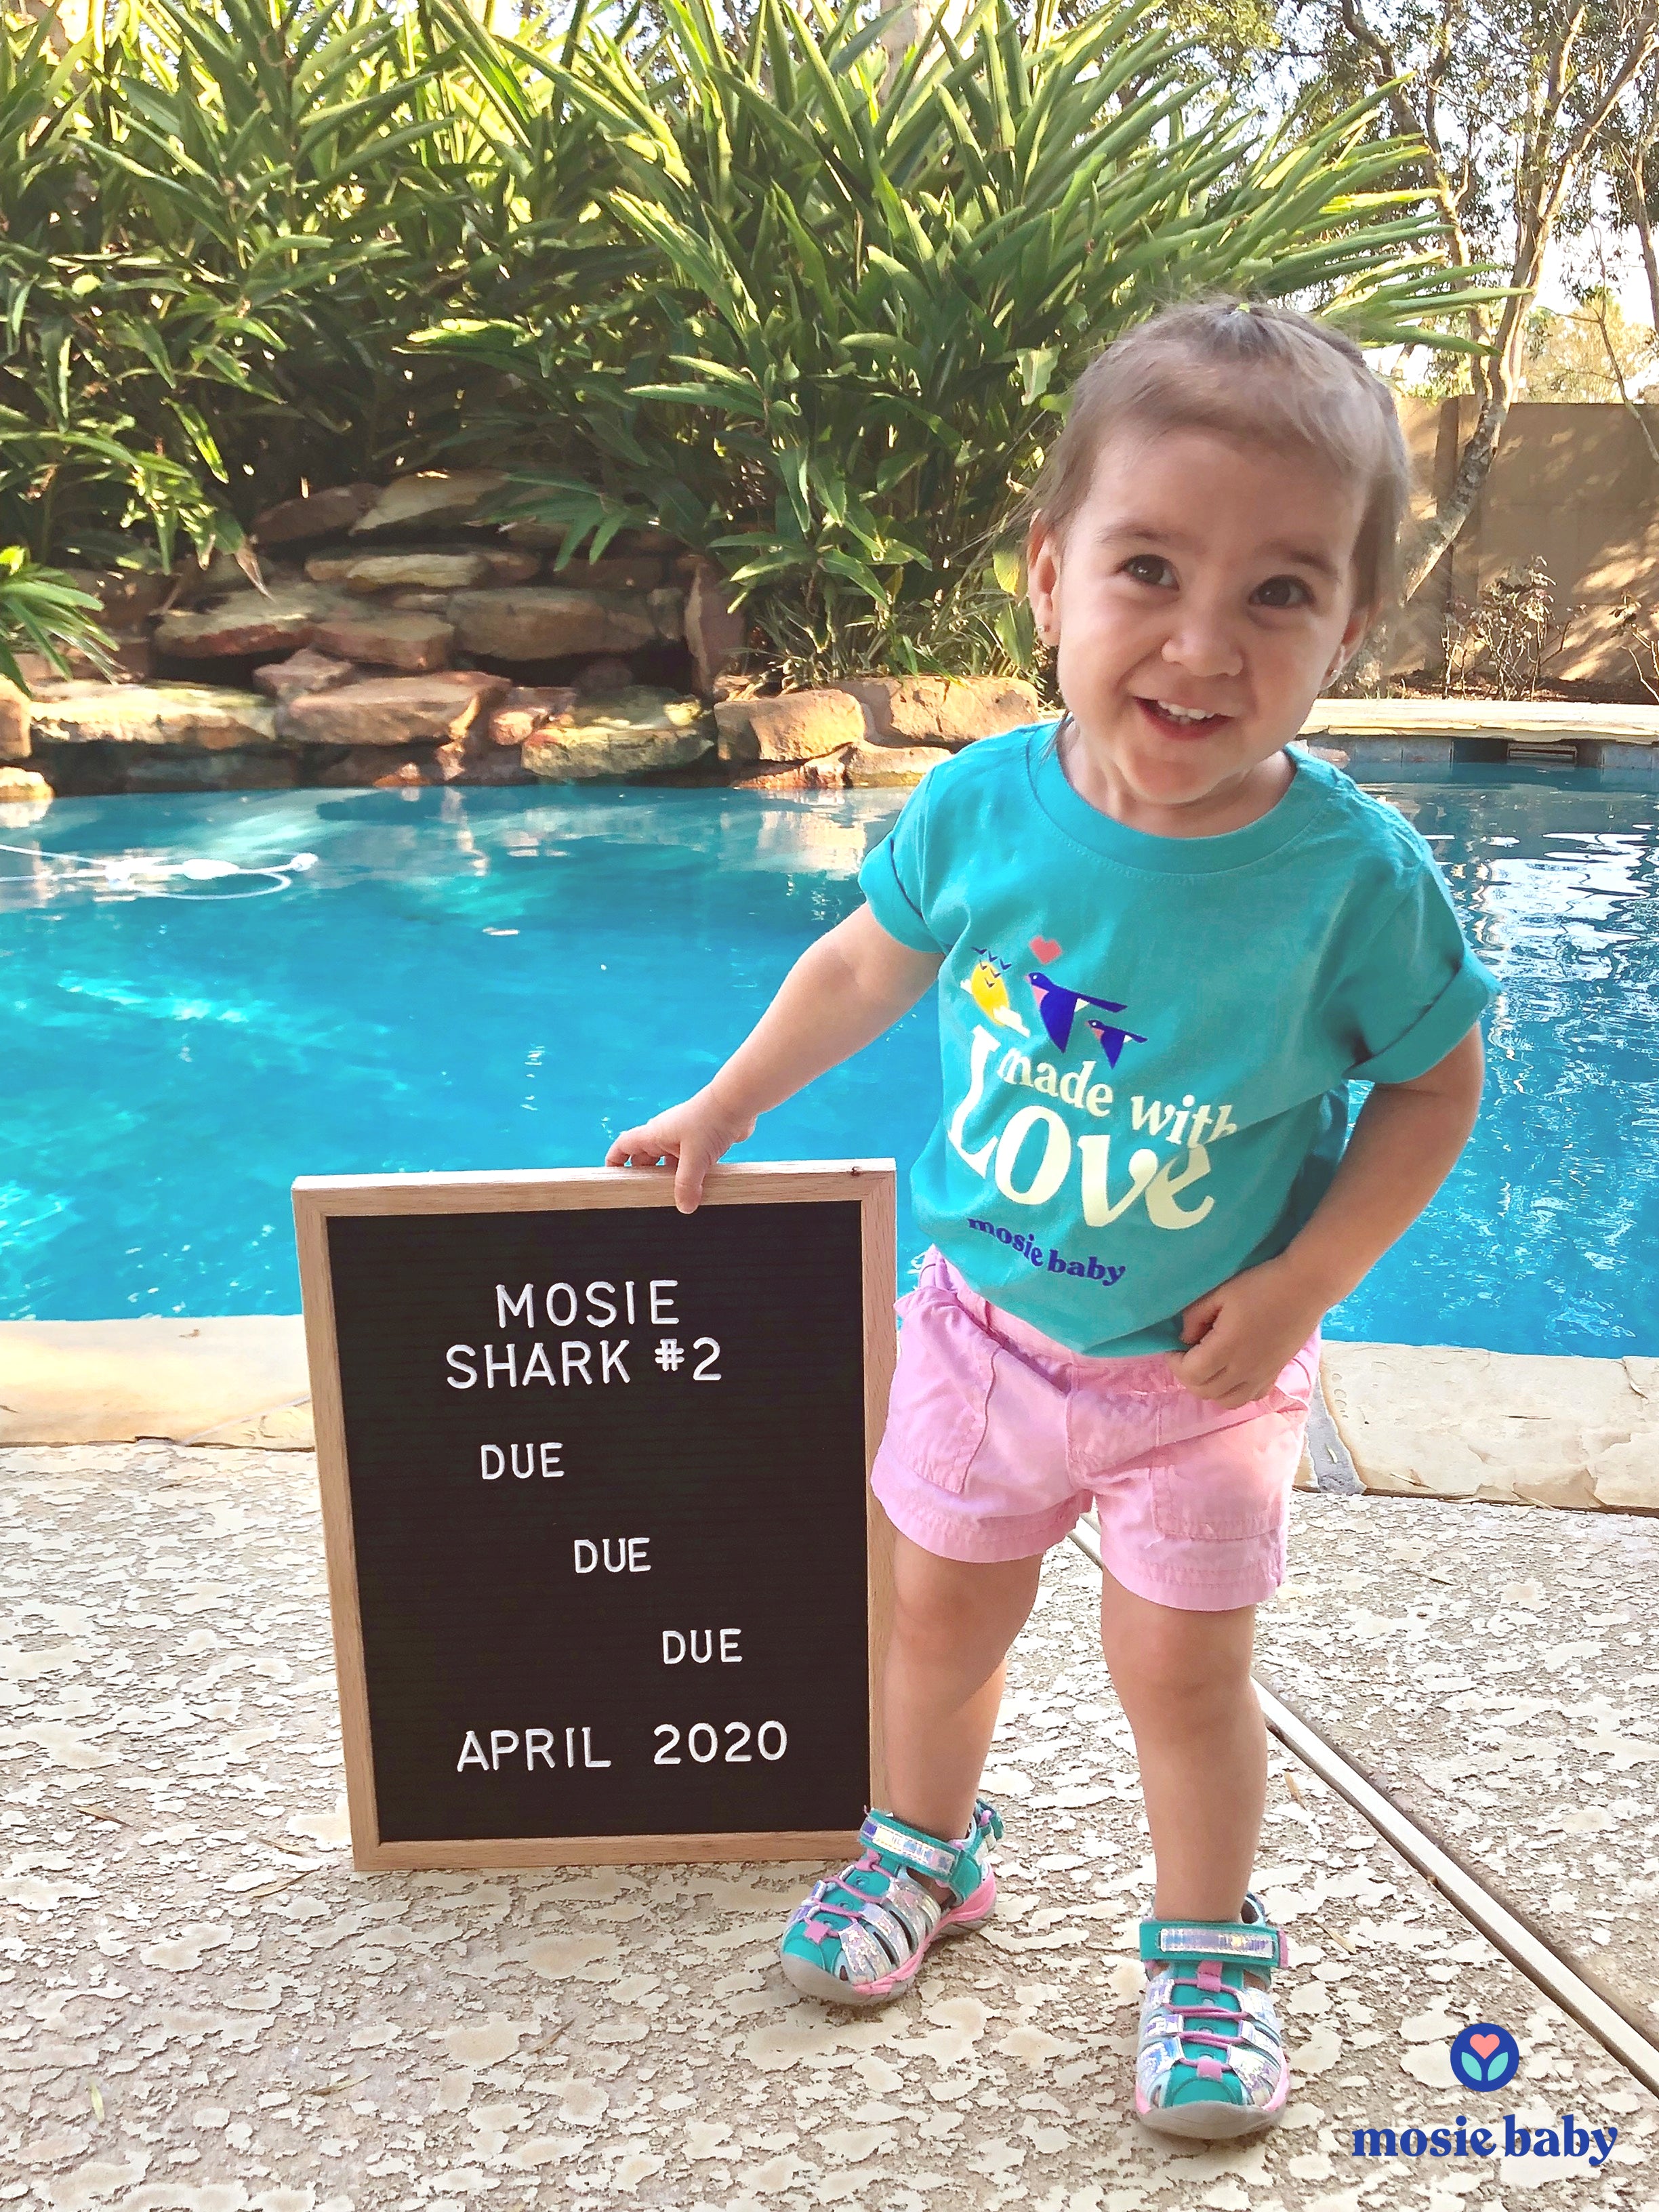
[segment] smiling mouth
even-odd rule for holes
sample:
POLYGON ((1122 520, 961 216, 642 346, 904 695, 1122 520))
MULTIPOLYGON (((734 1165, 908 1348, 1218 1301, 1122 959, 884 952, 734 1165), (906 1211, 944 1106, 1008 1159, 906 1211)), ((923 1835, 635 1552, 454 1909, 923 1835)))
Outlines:
POLYGON ((1167 735, 1185 738, 1208 736, 1228 726, 1234 718, 1224 714, 1182 707, 1175 703, 1146 697, 1137 697, 1135 702, 1151 724, 1167 735))

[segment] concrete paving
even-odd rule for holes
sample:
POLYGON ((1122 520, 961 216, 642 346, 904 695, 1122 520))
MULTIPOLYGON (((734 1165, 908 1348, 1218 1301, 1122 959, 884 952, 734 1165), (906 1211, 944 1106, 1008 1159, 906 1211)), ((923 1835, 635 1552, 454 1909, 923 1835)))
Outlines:
POLYGON ((1316 1496, 1299 1498, 1290 1577, 1258 1619, 1260 1677, 1336 1742, 1511 1909, 1548 1929, 1553 1942, 1651 2039, 1659 2042, 1659 1646, 1652 1598, 1659 1559, 1659 1520, 1632 1516, 1526 1512, 1477 1502, 1316 1496))
MULTIPOLYGON (((1097 1655, 1095 1571, 1069 1547, 1050 1556, 1037 1613, 1018 1646, 989 1784, 1009 1817, 999 1920, 930 1962, 912 1996, 872 2017, 798 2000, 775 1966, 777 1928, 814 1868, 626 1869, 489 1875, 358 1875, 347 1856, 314 1474, 305 1454, 106 1445, 0 1451, 0 1559, 9 1621, 0 1657, 4 1873, 0 1877, 0 2200, 71 2212, 454 2212, 592 2204, 754 2212, 849 2203, 884 2212, 1026 2205, 1039 2212, 1133 2212, 1141 2206, 1294 2212, 1517 2207, 1545 2184, 1557 2201, 1659 2212, 1659 2104, 1514 1971, 1330 1792, 1277 1752, 1259 1880, 1293 1948, 1279 1989, 1297 2079, 1284 2125, 1259 2140, 1208 2150, 1164 2144, 1127 2116, 1139 1970, 1131 1948, 1150 1869, 1128 1738, 1097 1655), (1619 2130, 1608 2158, 1356 2156, 1355 2128, 1543 2127, 1571 2111, 1577 2128, 1619 2130), (1483 2019, 1508 2026, 1524 2055, 1511 2087, 1485 2096, 1454 2087, 1446 2051, 1456 2027, 1483 2019)), ((1358 1621, 1386 1593, 1374 1577, 1395 1533, 1447 1513, 1468 1541, 1613 1528, 1612 1520, 1317 1493, 1297 1497, 1297 1585, 1263 1636, 1267 1654, 1304 1695, 1321 1629, 1347 1666, 1393 1647, 1358 1621), (1315 1601, 1312 1565, 1365 1581, 1315 1601)), ((1625 1690, 1616 1613, 1613 1562, 1596 1554, 1563 1642, 1610 1637, 1599 1687, 1617 1705, 1625 1690)), ((1510 1686, 1488 1624, 1464 1671, 1510 1686)), ((1528 1809, 1493 1772, 1490 1826, 1528 1809)))

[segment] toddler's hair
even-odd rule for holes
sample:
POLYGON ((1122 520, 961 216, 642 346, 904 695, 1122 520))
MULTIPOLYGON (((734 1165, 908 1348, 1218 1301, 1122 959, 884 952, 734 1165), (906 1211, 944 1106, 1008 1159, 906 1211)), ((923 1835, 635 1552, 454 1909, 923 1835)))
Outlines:
POLYGON ((1364 513, 1355 550, 1357 604, 1378 611, 1390 603, 1397 587, 1399 535, 1410 494, 1409 465, 1392 395, 1350 339, 1316 318, 1283 307, 1222 295, 1170 306, 1106 345, 1078 377, 1063 427, 1016 514, 1026 532, 1040 514, 1060 543, 1090 489, 1097 457, 1109 437, 1126 426, 1146 432, 1195 428, 1312 458, 1366 489, 1364 513))

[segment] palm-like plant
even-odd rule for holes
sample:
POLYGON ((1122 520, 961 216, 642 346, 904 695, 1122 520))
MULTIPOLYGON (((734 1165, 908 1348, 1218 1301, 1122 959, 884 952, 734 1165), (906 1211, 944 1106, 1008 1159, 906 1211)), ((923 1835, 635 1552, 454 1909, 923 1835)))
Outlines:
POLYGON ((113 673, 112 642, 100 617, 100 600, 80 587, 67 574, 33 562, 23 547, 0 547, 0 675, 27 690, 17 653, 25 649, 41 655, 60 677, 70 672, 71 652, 82 654, 106 673, 113 673))
POLYGON ((489 38, 457 0, 428 3, 483 84, 512 85, 523 135, 554 107, 592 117, 605 137, 593 194, 635 247, 636 276, 621 307, 641 342, 626 366, 578 346, 584 419, 597 463, 584 477, 525 465, 544 419, 563 413, 575 383, 571 326, 538 310, 435 321, 417 343, 474 364, 491 399, 473 418, 474 451, 507 464, 517 480, 501 507, 569 529, 568 543, 651 511, 686 541, 722 555, 792 678, 872 665, 1025 665, 1032 641, 1008 590, 1018 573, 998 529, 1040 458, 1065 387, 1099 344, 1174 293, 1226 284, 1268 296, 1307 295, 1364 342, 1414 337, 1468 295, 1434 249, 1432 218, 1389 183, 1407 149, 1373 134, 1370 102, 1321 127, 1292 121, 1267 139, 1150 17, 1146 0, 1109 0, 1063 34, 1042 0, 1023 31, 1011 0, 981 0, 957 37, 935 20, 887 82, 878 26, 824 1, 760 0, 744 51, 728 48, 711 0, 661 0, 666 44, 640 60, 597 27, 559 53, 489 38))
POLYGON ((492 34, 465 0, 123 0, 60 62, 38 27, 0 13, 0 536, 44 558, 129 559, 141 523, 170 565, 177 542, 236 547, 255 508, 310 483, 458 459, 504 465, 514 477, 500 507, 562 532, 561 558, 598 554, 624 524, 656 521, 722 562, 791 680, 879 665, 1001 669, 1031 659, 1005 518, 1039 460, 1067 386, 1097 346, 1173 291, 1220 283, 1313 297, 1363 339, 1417 337, 1471 295, 1432 251, 1431 219, 1389 183, 1406 149, 1375 136, 1370 108, 1266 138, 1136 0, 1109 0, 1064 31, 1048 0, 1021 27, 1013 0, 980 0, 956 35, 939 18, 892 70, 857 0, 757 0, 749 28, 731 44, 709 0, 660 0, 655 41, 598 27, 580 0, 561 33, 513 40, 492 34))
POLYGON ((477 181, 457 173, 442 142, 447 116, 433 94, 444 68, 412 19, 362 0, 128 0, 57 63, 40 27, 0 22, 0 175, 7 216, 0 238, 0 525, 42 550, 112 558, 135 521, 149 521, 165 562, 181 532, 204 555, 215 544, 235 546, 253 509, 309 477, 325 482, 430 455, 453 398, 453 375, 398 353, 399 340, 444 297, 441 281, 465 284, 464 212, 477 181))

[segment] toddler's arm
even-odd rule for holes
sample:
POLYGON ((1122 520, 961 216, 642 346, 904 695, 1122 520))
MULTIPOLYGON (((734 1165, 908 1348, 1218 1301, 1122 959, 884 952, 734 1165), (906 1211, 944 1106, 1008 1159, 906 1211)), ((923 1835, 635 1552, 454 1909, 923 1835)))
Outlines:
POLYGON ((768 1010, 743 1043, 702 1091, 617 1136, 605 1156, 606 1166, 674 1164, 676 1206, 685 1213, 700 1203, 706 1171, 729 1147, 752 1134, 757 1117, 875 1039, 915 1005, 936 979, 942 957, 907 948, 882 928, 866 904, 808 948, 792 969, 768 1010))
POLYGON ((1425 1209, 1461 1154, 1476 1118, 1484 1077, 1484 1048, 1476 1026, 1437 1066, 1408 1082, 1373 1086, 1329 1187, 1310 1219, 1282 1254, 1219 1285, 1185 1310, 1182 1336, 1189 1349, 1170 1356, 1178 1379, 1199 1395, 1232 1408, 1263 1395, 1328 1309, 1345 1297, 1425 1209))

